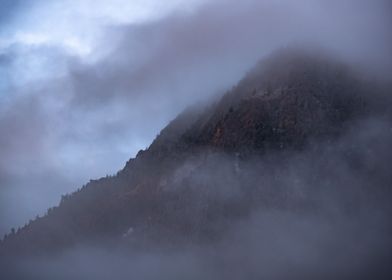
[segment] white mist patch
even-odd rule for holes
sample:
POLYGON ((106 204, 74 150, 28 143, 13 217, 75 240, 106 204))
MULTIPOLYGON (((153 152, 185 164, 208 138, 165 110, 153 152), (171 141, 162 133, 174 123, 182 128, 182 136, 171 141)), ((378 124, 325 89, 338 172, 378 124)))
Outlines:
POLYGON ((134 229, 135 228, 131 227, 121 236, 124 238, 126 238, 130 236, 134 233, 134 229))

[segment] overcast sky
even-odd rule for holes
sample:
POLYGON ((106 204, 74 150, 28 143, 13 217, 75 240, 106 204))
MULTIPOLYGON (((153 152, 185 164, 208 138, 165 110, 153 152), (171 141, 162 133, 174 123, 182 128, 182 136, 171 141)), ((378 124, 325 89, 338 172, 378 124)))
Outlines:
POLYGON ((257 60, 277 48, 301 44, 318 45, 330 50, 361 67, 388 76, 392 69, 391 6, 388 0, 282 0, 278 1, 268 0, 110 0, 0 0, 0 234, 5 233, 12 226, 19 226, 59 202, 60 195, 74 191, 90 179, 116 173, 140 149, 146 148, 164 126, 188 105, 223 92, 235 84, 257 60))

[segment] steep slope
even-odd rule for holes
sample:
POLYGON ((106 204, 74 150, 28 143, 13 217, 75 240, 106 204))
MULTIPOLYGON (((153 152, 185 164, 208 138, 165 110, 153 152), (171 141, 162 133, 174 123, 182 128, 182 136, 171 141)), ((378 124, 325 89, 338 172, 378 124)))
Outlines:
MULTIPOLYGON (((234 222, 248 217, 257 209, 288 209, 293 212, 330 213, 320 201, 321 194, 331 194, 348 213, 359 211, 363 205, 379 205, 380 209, 388 209, 391 177, 386 170, 380 167, 392 157, 377 145, 375 149, 376 156, 384 155, 385 159, 374 162, 374 166, 368 166, 361 161, 368 161, 366 138, 359 137, 363 127, 372 118, 381 118, 387 128, 390 124, 389 98, 382 102, 373 101, 383 97, 368 91, 373 87, 357 77, 350 69, 327 56, 295 50, 287 50, 276 53, 260 63, 234 88, 222 97, 220 101, 205 108, 195 108, 187 110, 166 127, 146 151, 141 151, 115 176, 92 181, 73 194, 64 196, 59 206, 48 210, 47 216, 40 217, 8 237, 2 243, 0 249, 3 254, 29 254, 55 251, 81 243, 101 243, 114 240, 131 247, 158 244, 166 246, 184 242, 209 243, 220 239, 234 222), (295 178, 301 181, 301 191, 294 190, 295 181, 289 182, 282 178, 292 176, 296 174, 295 178), (342 165, 341 170, 350 173, 350 177, 342 176, 336 165, 342 165), (292 162, 304 165, 299 169, 292 169, 292 162), (354 183, 353 175, 361 181, 354 183)), ((381 143, 392 140, 389 130, 373 137, 382 137, 381 143)))
POLYGON ((366 94, 361 83, 346 66, 342 65, 330 58, 301 52, 297 50, 291 50, 277 53, 272 57, 258 64, 232 91, 225 95, 208 121, 203 120, 192 129, 187 136, 196 143, 200 144, 213 145, 235 150, 241 147, 253 150, 293 147, 298 148, 312 137, 323 136, 332 136, 340 132, 347 122, 366 112, 366 94))

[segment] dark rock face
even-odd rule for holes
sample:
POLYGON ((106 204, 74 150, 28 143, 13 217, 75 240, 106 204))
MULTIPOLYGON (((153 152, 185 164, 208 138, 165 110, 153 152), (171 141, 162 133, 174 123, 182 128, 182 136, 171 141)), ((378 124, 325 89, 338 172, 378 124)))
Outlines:
MULTIPOLYGON (((49 210, 47 215, 37 219, 5 239, 0 246, 2 254, 38 253, 56 251, 79 243, 115 241, 127 247, 164 245, 188 243, 209 244, 222 240, 235 222, 251 217, 255 211, 280 210, 316 216, 321 220, 332 220, 337 217, 355 217, 370 209, 390 214, 391 175, 385 165, 392 160, 391 151, 384 144, 392 140, 391 129, 390 98, 380 93, 372 93, 376 88, 356 77, 350 69, 328 57, 296 51, 282 51, 261 62, 234 88, 222 97, 220 101, 206 108, 193 108, 186 111, 166 127, 146 151, 141 151, 115 176, 92 181, 75 193, 63 197, 59 206, 49 210)), ((385 239, 387 246, 392 244, 391 239, 385 239)), ((389 230, 389 224, 382 224, 389 230)))
POLYGON ((346 123, 365 114, 368 105, 364 99, 366 95, 361 84, 345 66, 307 54, 290 51, 276 54, 256 67, 230 92, 224 96, 209 119, 200 121, 188 133, 189 140, 199 144, 218 146, 228 150, 235 150, 241 148, 253 150, 268 150, 272 148, 280 149, 289 147, 298 148, 302 146, 312 137, 318 137, 333 136, 343 129, 346 123))

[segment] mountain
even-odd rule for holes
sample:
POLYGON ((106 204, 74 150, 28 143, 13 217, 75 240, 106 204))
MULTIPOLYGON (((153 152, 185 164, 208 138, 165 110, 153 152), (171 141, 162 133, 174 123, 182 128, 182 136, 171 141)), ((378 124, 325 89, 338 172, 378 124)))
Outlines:
MULTIPOLYGON (((242 228, 253 228, 248 222, 259 214, 283 212, 310 219, 309 231, 318 231, 325 223, 331 226, 329 234, 336 237, 336 244, 360 244, 382 268, 391 255, 390 221, 392 176, 389 169, 392 158, 390 145, 392 138, 389 89, 367 80, 350 67, 323 53, 289 49, 276 52, 256 65, 240 82, 217 101, 207 106, 197 106, 187 109, 163 129, 148 149, 142 150, 115 175, 91 181, 76 192, 63 196, 59 206, 49 209, 46 215, 38 218, 5 238, 0 245, 0 253, 7 256, 31 255, 57 252, 81 244, 109 244, 130 250, 150 248, 181 248, 188 245, 207 246, 224 243, 242 222, 242 228), (373 244, 375 240, 381 241, 382 249, 373 244), (369 227, 375 230, 368 236, 369 227)), ((269 222, 262 227, 265 232, 277 223, 269 222)))

